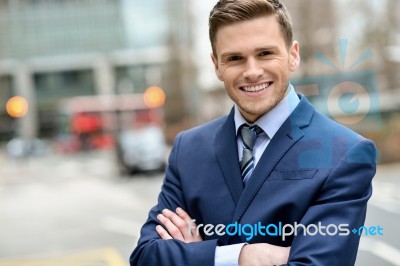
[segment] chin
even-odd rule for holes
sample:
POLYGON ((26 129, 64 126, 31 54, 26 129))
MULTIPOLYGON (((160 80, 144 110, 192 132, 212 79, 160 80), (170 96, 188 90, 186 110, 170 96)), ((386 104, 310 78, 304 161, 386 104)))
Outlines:
POLYGON ((249 122, 253 122, 262 116, 266 113, 270 111, 273 107, 274 106, 265 106, 258 108, 254 108, 254 106, 252 106, 248 108, 243 108, 239 106, 239 108, 243 114, 244 111, 247 117, 253 117, 257 118, 253 121, 247 121, 249 122))

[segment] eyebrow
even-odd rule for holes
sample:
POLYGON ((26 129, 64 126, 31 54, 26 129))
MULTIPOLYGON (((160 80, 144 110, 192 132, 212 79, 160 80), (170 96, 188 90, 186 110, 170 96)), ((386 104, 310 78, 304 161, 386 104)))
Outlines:
POLYGON ((267 47, 256 48, 255 51, 258 52, 268 50, 279 50, 279 47, 277 46, 265 46, 267 47))
POLYGON ((222 54, 221 53, 221 58, 226 58, 224 57, 232 56, 241 55, 241 53, 239 52, 227 52, 222 54))
MULTIPOLYGON (((258 52, 259 52, 267 50, 275 50, 279 49, 278 46, 266 46, 264 47, 257 48, 253 51, 258 52)), ((240 54, 242 53, 233 51, 231 52, 226 52, 222 54, 221 53, 221 58, 223 58, 229 56, 238 55, 242 55, 240 54)))

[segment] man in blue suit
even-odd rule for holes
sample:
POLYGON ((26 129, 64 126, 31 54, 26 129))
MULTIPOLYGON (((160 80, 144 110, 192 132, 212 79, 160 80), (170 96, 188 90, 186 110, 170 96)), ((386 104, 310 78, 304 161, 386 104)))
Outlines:
POLYGON ((364 224, 367 204, 372 192, 371 181, 375 173, 375 147, 372 142, 318 113, 304 96, 296 94, 289 81, 291 72, 295 71, 300 64, 299 44, 293 40, 291 20, 285 7, 277 0, 219 0, 210 14, 210 37, 213 51, 212 58, 217 76, 224 84, 226 91, 235 104, 229 115, 181 133, 177 136, 171 152, 162 189, 156 206, 151 209, 149 216, 141 231, 141 236, 130 258, 130 265, 310 265, 335 266, 354 265, 360 236, 351 232, 353 228, 359 229, 364 224))

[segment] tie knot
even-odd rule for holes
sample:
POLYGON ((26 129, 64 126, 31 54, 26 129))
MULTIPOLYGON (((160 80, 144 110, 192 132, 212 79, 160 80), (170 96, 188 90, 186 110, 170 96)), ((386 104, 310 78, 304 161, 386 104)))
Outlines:
POLYGON ((262 133, 263 131, 263 129, 257 125, 254 125, 249 127, 251 131, 252 131, 258 135, 262 133))
POLYGON ((250 126, 246 124, 243 124, 240 129, 240 133, 243 141, 244 146, 248 149, 253 150, 254 143, 257 136, 258 135, 264 131, 257 125, 250 126))

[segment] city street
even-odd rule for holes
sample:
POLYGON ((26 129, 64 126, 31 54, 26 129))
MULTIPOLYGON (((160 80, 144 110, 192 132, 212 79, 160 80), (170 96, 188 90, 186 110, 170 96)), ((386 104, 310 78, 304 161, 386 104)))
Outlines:
MULTIPOLYGON (((113 154, 109 152, 101 152, 73 155, 58 155, 50 154, 42 157, 21 159, 11 159, 0 151, 0 266, 28 266, 77 265, 91 266, 96 265, 123 266, 128 264, 128 258, 137 240, 141 224, 145 221, 149 208, 154 205, 162 182, 162 174, 127 176, 121 177, 116 174, 113 154)), ((374 182, 374 194, 369 206, 366 226, 383 226, 383 236, 363 236, 357 262, 358 266, 375 266, 400 265, 400 231, 396 228, 400 217, 400 164, 380 166, 374 182)))
POLYGON ((73 157, 56 155, 22 160, 9 160, 3 155, 0 161, 0 266, 41 265, 108 265, 113 266, 128 265, 128 258, 138 237, 140 226, 145 220, 149 209, 155 202, 162 180, 161 175, 153 176, 118 177, 113 165, 114 157, 109 152, 82 154, 73 157))

